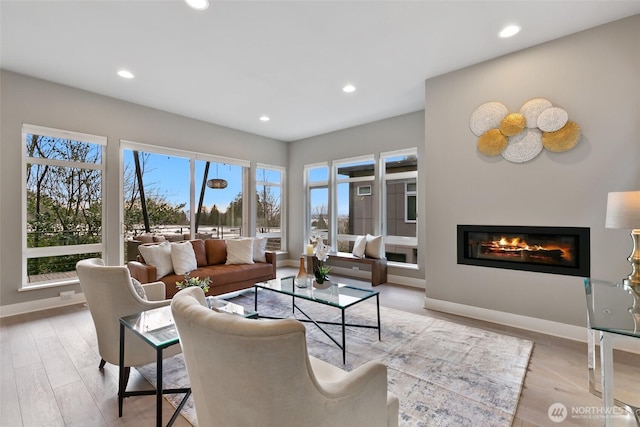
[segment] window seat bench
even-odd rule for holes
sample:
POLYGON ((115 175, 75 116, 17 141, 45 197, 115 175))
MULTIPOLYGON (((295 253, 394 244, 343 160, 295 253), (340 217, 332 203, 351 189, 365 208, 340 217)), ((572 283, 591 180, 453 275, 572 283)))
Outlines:
MULTIPOLYGON (((339 252, 337 253, 328 255, 329 260, 333 260, 357 264, 365 264, 370 265, 371 271, 371 281, 373 287, 387 282, 387 259, 381 259, 361 257, 357 257, 350 253, 344 252, 339 252)), ((307 255, 307 270, 311 273, 317 269, 318 265, 318 258, 314 255, 307 255)))

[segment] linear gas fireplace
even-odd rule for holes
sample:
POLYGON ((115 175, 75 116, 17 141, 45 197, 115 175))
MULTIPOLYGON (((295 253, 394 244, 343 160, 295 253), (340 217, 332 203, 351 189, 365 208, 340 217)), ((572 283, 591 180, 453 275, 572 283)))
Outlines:
POLYGON ((586 277, 590 277, 590 229, 582 227, 552 227, 457 225, 457 263, 461 264, 521 270, 586 277))

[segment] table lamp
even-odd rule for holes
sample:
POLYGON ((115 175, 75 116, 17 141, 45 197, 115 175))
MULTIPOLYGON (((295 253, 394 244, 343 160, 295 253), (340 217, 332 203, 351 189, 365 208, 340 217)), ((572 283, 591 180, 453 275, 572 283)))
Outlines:
POLYGON ((631 229, 631 236, 633 243, 633 250, 628 259, 632 266, 632 272, 623 282, 636 290, 640 290, 640 191, 630 191, 626 192, 612 192, 608 193, 605 228, 622 229, 631 229))

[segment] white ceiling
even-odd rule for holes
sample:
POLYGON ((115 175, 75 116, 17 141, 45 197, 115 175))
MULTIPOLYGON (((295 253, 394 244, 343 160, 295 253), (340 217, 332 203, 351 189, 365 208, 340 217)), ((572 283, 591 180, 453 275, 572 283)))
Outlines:
POLYGON ((94 1, 22 1, 0 0, 1 37, 0 64, 2 68, 181 115, 285 141, 296 140, 423 109, 425 79, 640 12, 640 1, 237 1, 211 1, 211 6, 201 13, 188 8, 182 0, 94 1), (521 33, 510 39, 497 38, 500 28, 514 22, 522 27, 521 33), (137 77, 126 81, 115 74, 119 68, 129 69, 137 77), (347 82, 356 85, 357 91, 347 95, 340 90, 347 82), (264 113, 272 118, 267 124, 258 120, 264 113))

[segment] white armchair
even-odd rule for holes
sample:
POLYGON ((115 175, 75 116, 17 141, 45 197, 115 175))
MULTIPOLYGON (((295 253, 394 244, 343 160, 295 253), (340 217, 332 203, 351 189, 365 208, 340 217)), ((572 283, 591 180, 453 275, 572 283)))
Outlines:
POLYGON ((387 390, 387 367, 379 362, 369 362, 348 373, 307 354, 305 327, 298 320, 253 320, 208 309, 201 288, 186 288, 174 296, 171 305, 173 316, 178 330, 193 394, 199 425, 212 427, 219 426, 259 425, 266 427, 303 426, 324 427, 353 427, 398 426, 398 398, 387 390))
MULTIPOLYGON (((147 300, 140 297, 133 285, 128 268, 124 266, 105 266, 104 261, 98 258, 93 258, 79 261, 76 265, 76 271, 85 297, 95 325, 98 341, 99 353, 102 359, 98 368, 102 369, 107 362, 117 366, 119 362, 119 318, 128 315, 155 308, 169 305, 172 300, 165 300, 165 285, 161 281, 142 285, 145 291, 147 300)), ((125 329, 125 355, 124 359, 125 373, 125 378, 128 379, 130 367, 142 365, 157 361, 156 351, 150 346, 134 335, 130 330, 125 329)), ((165 358, 180 353, 180 346, 172 346, 162 353, 165 358)))

